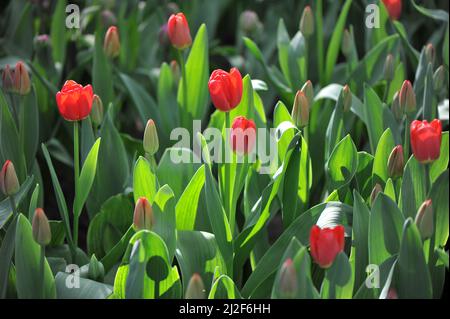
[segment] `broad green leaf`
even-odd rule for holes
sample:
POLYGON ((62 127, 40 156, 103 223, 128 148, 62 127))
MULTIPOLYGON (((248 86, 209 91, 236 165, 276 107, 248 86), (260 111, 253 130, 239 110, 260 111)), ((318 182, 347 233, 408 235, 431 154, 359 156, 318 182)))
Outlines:
POLYGON ((424 166, 417 161, 413 155, 406 164, 403 175, 400 199, 400 206, 404 216, 409 217, 415 218, 416 213, 420 206, 426 199, 425 188, 424 184, 425 184, 424 178, 425 174, 424 166))
POLYGON ((161 187, 158 191, 152 204, 154 219, 155 223, 152 230, 162 238, 166 245, 168 250, 169 256, 169 262, 171 263, 175 253, 176 245, 176 222, 175 201, 174 194, 170 187, 166 184, 161 187))
POLYGON ((159 186, 154 170, 151 166, 150 162, 144 157, 140 156, 136 162, 134 169, 133 178, 133 188, 134 202, 136 203, 140 197, 144 197, 148 199, 152 204, 153 202, 159 186))
POLYGON ((233 281, 229 276, 225 275, 220 275, 213 283, 209 293, 208 299, 242 299, 238 289, 233 281))
POLYGON ((100 96, 105 107, 105 111, 109 111, 109 105, 113 100, 113 89, 112 72, 111 65, 109 59, 105 55, 103 48, 103 43, 104 35, 98 30, 95 35, 95 39, 93 59, 92 70, 92 82, 93 88, 95 93, 100 96))
POLYGON ((388 127, 381 136, 377 145, 373 165, 373 183, 379 183, 383 186, 387 181, 389 177, 388 166, 388 159, 390 154, 395 146, 395 142, 390 129, 388 127))
POLYGON ((0 261, 0 298, 5 300, 8 289, 8 277, 10 273, 11 263, 14 253, 16 232, 17 216, 12 221, 11 226, 7 230, 2 240, 0 248, 0 254, 2 257, 0 261))
POLYGON ((40 184, 36 184, 30 199, 30 203, 28 213, 28 218, 30 222, 32 221, 34 214, 35 211, 38 206, 39 195, 40 191, 40 184))
MULTIPOLYGON (((433 71, 433 67, 430 62, 427 67, 424 86, 424 90, 422 104, 423 119, 431 121, 437 117, 437 103, 434 103, 434 97, 435 93, 434 90, 433 71)), ((419 103, 420 106, 420 100, 419 103)))
POLYGON ((352 295, 353 287, 353 278, 352 269, 349 262, 348 258, 343 251, 337 255, 331 267, 327 269, 325 273, 325 277, 322 283, 321 294, 322 298, 327 299, 351 299, 352 295))
POLYGON ((330 158, 328 162, 327 167, 330 178, 330 190, 337 189, 349 183, 355 174, 358 166, 358 156, 356 147, 354 144, 350 135, 347 135, 338 143, 331 154, 330 158))
POLYGON ((436 180, 434 184, 432 185, 429 198, 431 198, 432 202, 434 217, 434 225, 435 229, 434 236, 434 248, 444 247, 447 243, 449 235, 449 202, 448 198, 449 188, 449 171, 447 170, 439 176, 436 180))
POLYGON ((296 130, 294 129, 278 130, 279 125, 285 122, 289 122, 292 124, 292 128, 294 128, 292 121, 291 116, 287 108, 283 102, 279 101, 275 106, 273 118, 274 118, 273 122, 273 126, 277 128, 278 131, 283 133, 281 137, 278 137, 278 155, 281 161, 283 161, 287 152, 289 144, 294 136, 296 130))
POLYGON ((422 6, 415 4, 417 3, 413 0, 411 2, 416 10, 425 16, 433 19, 441 21, 448 22, 449 18, 449 17, 448 13, 443 10, 429 9, 422 6))
POLYGON ((60 66, 64 65, 65 58, 66 52, 67 39, 66 34, 66 14, 67 0, 58 1, 54 10, 53 15, 51 19, 51 25, 50 36, 52 40, 53 58, 54 62, 58 62, 62 65, 60 66))
POLYGON ((39 141, 39 113, 36 95, 36 90, 33 85, 30 93, 25 96, 21 101, 21 104, 19 110, 19 121, 20 125, 19 134, 26 165, 27 173, 31 172, 34 163, 39 141))
POLYGON ((442 139, 441 144, 440 155, 438 159, 431 164, 430 169, 430 174, 431 182, 434 183, 441 174, 447 169, 449 161, 449 132, 448 131, 442 133, 442 139))
POLYGON ((113 287, 109 285, 88 279, 79 277, 80 278, 75 279, 73 274, 68 274, 63 272, 59 272, 55 278, 56 290, 56 294, 59 299, 107 299, 111 295, 113 291, 113 287), (79 287, 75 289, 67 287, 67 282, 72 282, 76 280, 79 280, 79 287))

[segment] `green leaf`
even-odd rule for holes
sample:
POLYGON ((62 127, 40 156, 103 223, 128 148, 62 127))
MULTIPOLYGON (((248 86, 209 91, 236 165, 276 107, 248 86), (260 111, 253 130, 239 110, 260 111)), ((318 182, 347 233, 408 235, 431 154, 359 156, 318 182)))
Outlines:
POLYGON ((56 289, 56 294, 59 299, 107 299, 111 295, 113 291, 113 287, 109 285, 88 279, 80 277, 74 279, 74 275, 65 273, 60 271, 55 277, 56 289), (76 289, 67 287, 67 282, 73 283, 75 280, 79 280, 79 285, 76 289))
POLYGON ((25 216, 19 214, 17 221, 15 243, 15 256, 16 278, 16 285, 18 297, 23 299, 36 298, 47 298, 51 299, 56 297, 55 282, 49 264, 44 257, 43 270, 41 267, 40 257, 41 251, 41 247, 35 242, 33 238, 31 225, 25 216))
POLYGON ((422 105, 423 119, 431 121, 437 117, 437 105, 434 101, 434 97, 435 93, 434 90, 433 71, 433 67, 430 62, 427 67, 424 86, 424 91, 422 105))
MULTIPOLYGON (((281 136, 277 136, 278 142, 278 155, 281 161, 283 161, 285 157, 289 144, 294 136, 297 130, 293 124, 291 116, 287 108, 283 102, 280 101, 279 100, 275 106, 273 118, 274 118, 273 122, 273 126, 277 128, 277 132, 283 133, 281 136), (292 124, 288 126, 286 124, 286 130, 279 126, 286 122, 292 124)), ((285 124, 282 125, 285 126, 285 124)))
POLYGON ((6 298, 7 291, 8 285, 8 277, 10 273, 11 263, 14 254, 16 231, 17 217, 13 219, 10 228, 9 226, 2 240, 0 248, 0 254, 2 257, 0 261, 0 298, 2 299, 6 298))
POLYGON ((166 184, 161 187, 155 197, 154 201, 152 205, 155 222, 155 224, 152 230, 161 237, 164 241, 167 247, 169 255, 169 262, 172 262, 173 257, 175 253, 176 243, 176 222, 175 203, 174 194, 170 187, 166 184))
POLYGON ((37 104, 36 91, 33 85, 30 93, 26 95, 22 100, 21 98, 21 104, 19 110, 20 136, 20 140, 25 160, 27 171, 28 173, 31 172, 34 163, 39 141, 39 112, 37 104))
POLYGON ((447 170, 439 176, 431 187, 430 196, 432 203, 434 215, 434 225, 435 229, 434 236, 434 248, 443 247, 447 244, 448 239, 449 235, 449 202, 448 198, 449 188, 449 171, 447 170))
POLYGON ((426 200, 426 196, 424 186, 425 181, 424 180, 425 173, 424 170, 424 166, 417 161, 414 156, 412 156, 406 164, 403 175, 402 185, 401 190, 400 206, 404 216, 409 217, 415 218, 416 213, 422 203, 426 200))
POLYGON ((157 100, 160 107, 158 108, 160 113, 162 130, 167 139, 169 138, 171 130, 176 127, 179 127, 180 122, 179 115, 178 103, 176 97, 175 88, 176 80, 173 75, 172 71, 169 65, 165 62, 161 65, 160 72, 158 83, 157 100))
POLYGON ((396 270, 397 272, 397 282, 396 284, 399 298, 414 299, 425 299, 432 298, 432 289, 430 275, 423 251, 421 237, 419 231, 411 218, 407 218, 403 227, 403 232, 396 270))
POLYGON ((442 133, 442 139, 441 144, 440 155, 438 159, 431 164, 430 169, 430 174, 431 182, 434 183, 441 174, 447 169, 449 161, 449 132, 448 131, 442 133))
POLYGON ((416 4, 414 0, 411 1, 411 2, 416 10, 425 16, 433 19, 441 21, 448 22, 449 18, 449 17, 448 13, 443 10, 428 9, 422 6, 416 4))
POLYGON ((373 165, 373 183, 379 183, 383 186, 387 181, 389 177, 388 166, 388 159, 390 154, 395 146, 395 142, 390 129, 388 127, 381 136, 377 145, 373 165))
POLYGON ((63 0, 57 2, 53 15, 51 19, 51 23, 50 36, 52 40, 53 58, 54 61, 64 65, 66 50, 67 39, 66 34, 66 13, 67 1, 63 0))
POLYGON ((379 265, 393 255, 398 253, 400 245, 401 234, 404 218, 401 212, 394 201, 389 197, 383 193, 379 193, 373 205, 371 215, 370 213, 368 239, 369 263, 379 265))
POLYGON ((74 205, 74 216, 79 217, 90 192, 96 174, 98 154, 101 140, 99 137, 92 147, 84 163, 79 177, 77 181, 77 193, 75 194, 74 205))
POLYGON ((97 31, 95 35, 95 39, 93 59, 92 70, 92 82, 93 88, 95 93, 100 96, 104 105, 108 107, 105 111, 109 110, 109 105, 113 100, 113 88, 112 73, 111 66, 109 60, 105 55, 103 48, 103 34, 97 31))
POLYGON ((237 287, 234 282, 229 276, 225 275, 220 275, 213 283, 209 294, 208 299, 240 299, 242 298, 237 287))
POLYGON ((40 189, 40 184, 36 184, 36 185, 33 192, 31 196, 28 213, 28 219, 31 223, 35 211, 38 206, 39 195, 40 189))
POLYGON ((352 297, 353 285, 353 279, 352 270, 348 259, 344 252, 340 252, 336 257, 331 267, 327 269, 325 273, 325 277, 322 283, 321 293, 322 298, 327 299, 349 299, 352 297))
POLYGON ((152 169, 149 161, 145 157, 140 156, 136 162, 134 169, 133 178, 133 188, 134 202, 136 203, 140 197, 144 197, 148 199, 150 203, 153 203, 156 194, 158 189, 158 182, 155 174, 152 169))
POLYGON ((347 135, 338 143, 331 154, 330 158, 327 165, 328 172, 330 176, 330 189, 337 189, 349 183, 355 174, 358 166, 358 157, 357 150, 350 135, 347 135))

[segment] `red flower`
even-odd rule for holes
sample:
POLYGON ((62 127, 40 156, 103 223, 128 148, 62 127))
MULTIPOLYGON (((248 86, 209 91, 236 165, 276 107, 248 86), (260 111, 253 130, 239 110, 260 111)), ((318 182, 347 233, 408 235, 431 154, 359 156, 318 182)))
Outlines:
POLYGON ((229 111, 233 109, 240 103, 242 96, 242 92, 243 88, 242 79, 241 75, 238 69, 232 68, 229 73, 225 71, 220 69, 213 71, 210 77, 208 84, 211 98, 213 103, 216 108, 220 110, 225 112, 229 111))
POLYGON ((67 80, 61 90, 56 95, 56 100, 60 114, 64 117, 63 118, 69 121, 76 121, 84 119, 90 114, 92 106, 93 98, 93 91, 91 85, 87 85, 84 87, 76 82, 72 80, 67 80))
POLYGON ((334 260, 339 253, 343 251, 344 247, 344 228, 341 224, 333 228, 324 228, 322 229, 316 225, 314 225, 311 230, 310 235, 310 242, 311 254, 315 262, 322 268, 327 268, 331 266, 334 260))
POLYGON ((247 154, 253 150, 255 144, 256 138, 256 128, 255 123, 251 120, 246 119, 244 116, 239 116, 234 119, 232 126, 231 133, 231 138, 230 140, 233 151, 242 154, 247 154))
POLYGON ((402 9, 402 1, 400 0, 383 0, 383 2, 386 8, 391 19, 396 20, 398 20, 400 17, 402 9))
POLYGON ((187 21, 183 13, 179 13, 175 15, 173 13, 169 18, 167 25, 167 31, 169 38, 171 42, 174 47, 181 50, 185 48, 190 46, 192 42, 189 26, 187 21))
POLYGON ((442 135, 442 129, 440 120, 436 119, 429 123, 425 120, 423 121, 414 120, 411 124, 410 128, 411 144, 413 153, 417 160, 422 163, 428 163, 433 161, 439 158, 440 154, 440 150, 442 135))

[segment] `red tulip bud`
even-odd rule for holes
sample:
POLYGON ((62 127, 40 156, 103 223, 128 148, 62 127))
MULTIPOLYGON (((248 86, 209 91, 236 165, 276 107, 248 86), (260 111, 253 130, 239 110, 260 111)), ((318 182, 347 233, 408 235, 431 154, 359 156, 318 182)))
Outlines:
POLYGON ((29 75, 27 70, 23 62, 19 61, 16 65, 14 73, 14 91, 19 94, 21 95, 25 95, 29 93, 31 88, 31 85, 29 75))
POLYGON ((142 230, 144 229, 151 230, 154 224, 154 220, 153 211, 151 206, 149 202, 145 197, 140 197, 135 206, 134 214, 133 223, 135 230, 142 230))
POLYGON ((109 27, 106 33, 104 40, 104 51, 107 57, 113 58, 117 57, 120 53, 120 43, 118 30, 116 26, 113 26, 109 27))
POLYGON ((211 99, 215 107, 220 110, 225 112, 229 111, 233 109, 240 103, 242 96, 243 87, 242 78, 240 73, 238 69, 232 68, 229 72, 219 69, 213 71, 210 77, 208 84, 211 99))
POLYGON ((436 70, 433 76, 433 80, 434 86, 435 91, 439 93, 445 86, 446 78, 446 71, 444 66, 442 65, 436 69, 436 70))
POLYGON ((9 196, 14 195, 18 191, 20 186, 15 170, 13 163, 9 160, 7 160, 4 164, 1 171, 0 178, 0 187, 2 191, 5 196, 9 196))
POLYGON ((389 175, 391 178, 395 178, 399 177, 403 175, 404 162, 403 149, 402 145, 396 145, 398 146, 394 147, 389 156, 388 161, 388 169, 389 175))
POLYGON ((343 251, 345 242, 344 239, 345 231, 343 226, 339 225, 333 228, 325 228, 321 229, 318 225, 314 225, 311 230, 310 235, 310 239, 311 255, 316 263, 322 268, 329 268, 332 264, 339 253, 343 251))
POLYGON ((279 287, 280 297, 286 299, 291 298, 295 298, 298 290, 297 273, 294 265, 292 259, 288 258, 282 265, 280 272, 279 283, 279 287))
POLYGON ((428 163, 433 161, 439 158, 440 154, 440 150, 442 137, 442 128, 440 120, 436 119, 429 123, 426 120, 422 121, 415 120, 411 123, 410 130, 410 136, 412 151, 415 157, 419 162, 424 163, 428 163))
POLYGON ((399 98, 399 93, 398 91, 394 94, 391 108, 392 112, 397 121, 402 121, 404 113, 403 110, 400 105, 399 98))
POLYGON ((178 49, 182 50, 188 47, 192 44, 192 40, 188 23, 183 13, 176 14, 172 14, 168 21, 168 28, 167 30, 169 38, 173 46, 178 49))
POLYGON ((204 284, 201 277, 198 273, 194 273, 190 279, 187 288, 185 295, 185 299, 205 299, 205 289, 204 284))
POLYGON ((434 44, 429 43, 425 48, 425 56, 427 64, 432 63, 430 64, 434 65, 435 57, 435 49, 433 45, 434 44))
POLYGON ((388 12, 389 16, 392 20, 397 20, 400 18, 402 10, 402 1, 400 0, 383 0, 383 2, 388 12))
POLYGON ((33 238, 39 245, 44 246, 48 245, 51 240, 51 232, 49 222, 42 208, 37 208, 35 211, 32 222, 32 230, 33 238))
POLYGON ((231 130, 231 136, 230 140, 233 151, 239 154, 246 154, 250 153, 253 149, 255 145, 256 139, 256 126, 253 120, 248 120, 243 116, 239 116, 234 119, 231 130))

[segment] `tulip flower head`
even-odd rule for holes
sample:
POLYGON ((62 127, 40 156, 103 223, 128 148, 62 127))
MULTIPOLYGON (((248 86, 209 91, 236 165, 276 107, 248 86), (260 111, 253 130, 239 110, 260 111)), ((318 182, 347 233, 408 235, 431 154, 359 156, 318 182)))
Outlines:
POLYGON ((399 177, 403 175, 404 164, 404 160, 403 149, 402 145, 397 145, 392 150, 388 159, 388 171, 389 175, 391 178, 395 178, 399 177))
POLYGON ((423 239, 429 238, 433 235, 434 229, 433 212, 432 201, 433 200, 429 199, 424 202, 423 202, 418 211, 415 218, 415 222, 420 232, 423 239))
POLYGON ((205 287, 203 281, 201 277, 198 273, 194 273, 190 279, 186 290, 185 297, 187 299, 205 299, 205 287))
POLYGON ((39 245, 44 246, 48 245, 51 240, 51 231, 50 227, 49 222, 45 213, 42 208, 37 208, 35 211, 32 222, 32 230, 33 238, 39 245))
POLYGON ((5 196, 9 196, 14 195, 18 191, 20 186, 15 170, 13 163, 9 160, 7 160, 4 164, 0 173, 0 188, 3 193, 5 196))
POLYGON ((256 139, 256 127, 254 121, 248 119, 243 116, 239 116, 234 119, 231 130, 231 136, 230 140, 233 151, 239 154, 246 154, 250 153, 253 149, 255 145, 256 139))
POLYGON ((182 50, 188 47, 192 44, 192 40, 188 23, 183 13, 176 14, 172 14, 169 18, 167 25, 167 32, 170 40, 173 46, 178 49, 182 50))
POLYGON ((309 119, 309 110, 310 106, 307 98, 303 92, 298 90, 294 99, 294 102, 291 114, 291 117, 294 122, 296 126, 302 128, 308 125, 309 119))
POLYGON ((31 86, 29 75, 27 70, 23 62, 20 61, 16 64, 15 68, 14 73, 14 90, 17 94, 24 95, 28 94, 30 92, 31 86))
POLYGON ((154 219, 153 210, 148 200, 144 197, 140 197, 137 202, 135 206, 133 221, 133 225, 136 231, 146 229, 151 230, 154 224, 154 219))
POLYGON ((106 33, 104 40, 104 51, 107 57, 113 58, 117 57, 120 53, 120 43, 118 30, 116 26, 113 26, 109 27, 106 33))
POLYGON ((303 11, 302 16, 300 22, 299 28, 303 35, 307 38, 309 38, 314 32, 314 16, 313 14, 310 6, 306 6, 303 11))
POLYGON ((238 69, 232 68, 229 72, 219 69, 213 71, 210 77, 208 84, 211 99, 215 107, 223 112, 227 112, 233 109, 240 103, 242 96, 243 87, 242 78, 240 73, 238 69))
POLYGON ((70 121, 77 121, 85 119, 90 113, 92 108, 93 98, 94 94, 93 93, 92 86, 90 85, 83 86, 72 80, 67 80, 61 90, 56 95, 56 100, 59 111, 65 120, 70 121))
POLYGON ((429 123, 425 120, 423 121, 415 120, 411 123, 410 130, 410 135, 412 151, 416 159, 421 163, 429 163, 439 158, 440 154, 440 150, 442 137, 442 128, 440 120, 436 119, 429 123))
POLYGON ((416 100, 416 96, 412 85, 410 81, 409 80, 405 80, 402 85, 399 95, 399 100, 400 106, 404 113, 405 112, 411 114, 415 112, 416 110, 417 105, 416 100))
POLYGON ((400 18, 402 10, 402 0, 383 0, 383 2, 388 12, 389 16, 392 20, 397 20, 400 18))
POLYGON ((314 225, 311 230, 310 235, 310 239, 311 255, 315 262, 322 268, 329 268, 333 263, 336 257, 339 253, 343 251, 344 247, 344 236, 345 234, 344 227, 341 225, 331 228, 325 228, 321 229, 318 225, 314 225))

